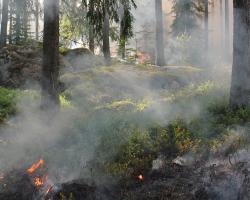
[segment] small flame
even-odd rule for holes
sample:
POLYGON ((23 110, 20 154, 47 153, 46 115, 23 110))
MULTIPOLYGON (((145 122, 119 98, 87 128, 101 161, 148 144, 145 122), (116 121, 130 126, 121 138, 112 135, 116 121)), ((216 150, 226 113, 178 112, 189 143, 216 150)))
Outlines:
POLYGON ((144 176, 141 174, 137 177, 139 181, 144 181, 144 176))
POLYGON ((27 173, 32 174, 39 168, 43 166, 45 162, 43 161, 45 160, 41 159, 36 163, 34 163, 28 170, 27 168, 27 173))
POLYGON ((34 180, 34 184, 36 187, 40 187, 44 185, 44 180, 43 179, 39 177, 35 177, 34 180))

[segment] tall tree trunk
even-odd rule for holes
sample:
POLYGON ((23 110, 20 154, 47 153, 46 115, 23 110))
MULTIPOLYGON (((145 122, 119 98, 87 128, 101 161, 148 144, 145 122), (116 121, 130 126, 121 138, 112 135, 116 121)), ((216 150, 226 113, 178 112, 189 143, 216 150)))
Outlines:
POLYGON ((120 17, 120 30, 119 47, 119 53, 122 59, 125 59, 126 55, 126 35, 125 31, 126 27, 125 28, 126 24, 126 20, 127 14, 126 10, 125 5, 120 4, 120 12, 122 13, 120 17))
POLYGON ((119 52, 121 56, 122 59, 125 59, 126 55, 126 37, 124 33, 124 27, 125 29, 124 24, 124 18, 123 18, 120 23, 120 32, 119 47, 119 52))
POLYGON ((109 37, 110 35, 110 28, 109 15, 107 11, 106 4, 107 6, 106 1, 104 7, 105 13, 103 27, 103 51, 105 60, 107 65, 110 65, 111 64, 111 60, 110 45, 109 37))
POLYGON ((9 34, 8 38, 9 40, 9 44, 12 44, 13 34, 13 0, 10 0, 10 4, 9 19, 9 34))
POLYGON ((231 87, 230 100, 231 107, 250 106, 250 56, 249 58, 250 50, 250 0, 234 0, 234 46, 233 61, 232 78, 231 87))
POLYGON ((205 8, 205 15, 204 19, 205 31, 204 29, 205 33, 205 47, 206 53, 208 52, 208 48, 210 47, 208 47, 209 37, 209 31, 208 22, 209 18, 208 20, 209 16, 209 2, 208 0, 204 0, 205 8))
POLYGON ((20 0, 15 0, 16 2, 16 17, 15 32, 15 40, 16 44, 20 44, 21 38, 21 15, 22 5, 22 1, 20 0))
POLYGON ((0 44, 0 48, 4 48, 2 47, 6 46, 7 36, 7 32, 8 16, 8 12, 9 0, 3 0, 2 14, 1 29, 0 44))
POLYGON ((42 79, 42 108, 46 110, 54 109, 59 107, 59 93, 58 89, 59 65, 59 0, 44 0, 44 25, 43 48, 43 56, 42 79))
POLYGON ((163 19, 162 1, 163 0, 155 0, 155 7, 156 25, 156 65, 160 66, 164 66, 165 64, 164 47, 164 40, 163 19))
POLYGON ((29 21, 29 17, 27 1, 25 0, 23 3, 23 17, 22 21, 23 27, 23 34, 24 40, 25 42, 28 38, 29 21))
MULTIPOLYGON (((221 38, 220 36, 221 42, 221 49, 224 49, 224 39, 223 24, 223 0, 220 0, 220 34, 221 38)), ((223 55, 220 56, 224 57, 224 53, 223 55)))
POLYGON ((230 54, 230 40, 229 25, 229 0, 225 0, 225 54, 227 59, 229 58, 230 54))
POLYGON ((35 36, 36 40, 39 40, 39 0, 35 0, 35 36))
POLYGON ((95 46, 94 33, 94 28, 92 24, 89 24, 89 49, 93 54, 95 50, 95 46))

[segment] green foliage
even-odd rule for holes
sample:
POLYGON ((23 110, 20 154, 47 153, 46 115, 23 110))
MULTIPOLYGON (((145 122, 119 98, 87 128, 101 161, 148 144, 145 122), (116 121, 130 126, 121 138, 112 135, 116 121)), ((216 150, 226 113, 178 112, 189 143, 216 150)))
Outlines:
POLYGON ((79 1, 74 1, 64 0, 65 1, 62 1, 61 11, 62 9, 60 24, 60 35, 61 43, 65 46, 70 47, 75 43, 81 44, 83 45, 87 43, 89 35, 89 24, 86 18, 87 10, 86 6, 81 2, 79 1), (80 43, 77 41, 81 41, 80 43))
POLYGON ((11 115, 15 113, 16 111, 16 102, 17 92, 14 90, 12 90, 0 87, 0 121, 2 121, 9 117, 11 115))
POLYGON ((125 176, 138 175, 141 173, 143 173, 149 169, 150 169, 152 164, 152 160, 156 158, 157 154, 157 153, 154 148, 153 140, 151 139, 150 134, 146 131, 145 131, 135 128, 132 133, 129 137, 127 142, 119 147, 118 152, 115 157, 113 161, 113 162, 107 164, 107 170, 113 174, 125 176))
MULTIPOLYGON (((108 160, 105 165, 106 170, 113 175, 125 178, 141 174, 147 173, 151 169, 153 160, 156 159, 159 154, 165 155, 169 158, 174 158, 175 156, 182 155, 190 151, 195 149, 199 144, 199 140, 196 140, 192 134, 188 129, 186 124, 180 120, 176 120, 168 125, 167 127, 160 127, 160 126, 146 130, 141 128, 137 128, 135 127, 130 130, 129 134, 126 134, 127 139, 122 141, 124 143, 116 142, 115 148, 112 159, 108 160)), ((103 149, 103 147, 99 146, 105 152, 110 151, 108 148, 113 148, 113 144, 109 143, 107 148, 103 149)), ((114 138, 108 138, 104 137, 105 144, 107 144, 107 141, 114 141, 114 138)))
POLYGON ((200 13, 202 10, 201 5, 199 0, 184 0, 186 1, 180 0, 173 0, 173 6, 172 11, 175 15, 175 17, 172 26, 172 30, 175 35, 183 34, 184 33, 190 34, 194 29, 198 27, 198 23, 197 22, 200 15, 200 13))

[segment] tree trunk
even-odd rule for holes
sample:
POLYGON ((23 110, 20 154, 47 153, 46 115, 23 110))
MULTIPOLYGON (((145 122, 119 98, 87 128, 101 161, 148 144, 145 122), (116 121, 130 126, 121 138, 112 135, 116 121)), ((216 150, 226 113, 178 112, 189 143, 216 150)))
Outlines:
POLYGON ((10 0, 10 9, 9 13, 10 11, 9 16, 9 38, 8 36, 9 40, 9 44, 12 44, 13 34, 13 0, 10 0))
POLYGON ((93 25, 89 24, 89 49, 93 54, 95 50, 95 46, 94 33, 94 29, 93 25))
POLYGON ((209 31, 208 24, 209 12, 208 8, 209 10, 209 4, 208 0, 204 0, 205 8, 205 15, 204 19, 205 31, 204 29, 205 33, 205 48, 207 54, 208 51, 209 46, 208 48, 208 46, 209 42, 208 44, 209 40, 209 31))
POLYGON ((16 44, 20 44, 21 38, 21 12, 22 2, 20 0, 16 0, 16 17, 15 32, 15 40, 16 44))
POLYGON ((105 9, 104 7, 105 13, 103 27, 103 51, 105 60, 107 65, 110 65, 111 64, 111 60, 110 45, 109 37, 110 35, 110 28, 109 15, 106 8, 106 5, 104 5, 105 9))
MULTIPOLYGON (((221 25, 220 30, 220 34, 221 36, 220 35, 221 43, 221 50, 224 49, 224 39, 223 24, 223 0, 220 0, 220 27, 221 25)), ((224 54, 221 55, 223 59, 224 55, 224 54)))
POLYGON ((234 0, 234 45, 233 62, 232 77, 230 97, 230 103, 232 107, 250 106, 250 56, 249 58, 250 50, 250 0, 234 0))
POLYGON ((8 12, 9 0, 3 0, 2 14, 1 29, 0 44, 0 48, 2 48, 6 46, 7 36, 7 32, 8 16, 8 12))
POLYGON ((226 59, 228 59, 230 55, 230 40, 229 25, 229 0, 225 0, 225 49, 226 59))
POLYGON ((35 36, 36 40, 39 40, 39 0, 35 0, 35 36))
POLYGON ((23 4, 23 13, 24 11, 23 16, 22 22, 23 26, 23 34, 24 40, 25 42, 28 38, 29 21, 29 17, 28 14, 29 16, 28 12, 27 1, 25 0, 23 4))
POLYGON ((156 24, 156 65, 160 66, 164 66, 165 64, 164 47, 164 40, 163 19, 162 2, 162 0, 155 0, 155 6, 156 24))
POLYGON ((123 10, 123 15, 121 16, 120 23, 120 31, 119 46, 119 53, 122 59, 125 59, 126 55, 126 43, 125 28, 126 28, 125 25, 126 12, 124 6, 121 6, 122 12, 123 10))
POLYGON ((44 25, 43 48, 43 57, 42 80, 42 103, 41 108, 47 110, 53 110, 59 108, 58 76, 59 78, 59 0, 44 0, 44 25))

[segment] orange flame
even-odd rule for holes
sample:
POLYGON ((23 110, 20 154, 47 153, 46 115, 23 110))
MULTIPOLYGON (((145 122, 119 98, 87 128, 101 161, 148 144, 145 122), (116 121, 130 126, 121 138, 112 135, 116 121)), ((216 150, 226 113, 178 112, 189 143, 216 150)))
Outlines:
POLYGON ((36 163, 34 163, 28 170, 27 168, 27 173, 33 174, 31 173, 33 173, 39 168, 43 166, 45 162, 43 161, 45 160, 41 159, 36 163))
POLYGON ((43 186, 44 182, 44 180, 43 179, 39 177, 35 177, 34 180, 34 184, 36 187, 40 187, 43 186))

